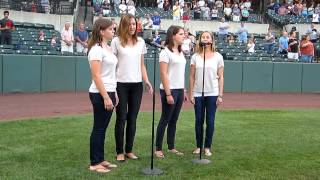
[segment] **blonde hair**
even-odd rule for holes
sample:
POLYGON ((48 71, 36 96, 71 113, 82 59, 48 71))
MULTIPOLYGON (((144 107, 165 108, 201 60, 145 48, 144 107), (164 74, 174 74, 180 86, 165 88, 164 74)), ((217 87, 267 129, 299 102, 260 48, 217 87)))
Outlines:
POLYGON ((216 51, 215 47, 214 38, 213 34, 207 31, 205 31, 201 33, 199 37, 199 39, 196 45, 195 50, 196 53, 199 54, 203 53, 204 49, 203 46, 200 45, 202 35, 205 33, 206 33, 210 34, 211 40, 212 38, 211 51, 215 52, 216 51))

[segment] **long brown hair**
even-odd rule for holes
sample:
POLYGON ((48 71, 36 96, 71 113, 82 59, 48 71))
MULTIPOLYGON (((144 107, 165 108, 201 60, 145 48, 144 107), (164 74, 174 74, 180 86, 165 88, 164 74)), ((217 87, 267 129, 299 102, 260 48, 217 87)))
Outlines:
POLYGON ((212 40, 211 50, 214 52, 215 52, 215 45, 214 38, 213 34, 207 31, 205 31, 201 33, 199 37, 198 43, 196 45, 195 52, 198 54, 202 54, 204 50, 204 47, 199 45, 201 44, 199 43, 203 40, 201 38, 204 33, 206 33, 210 34, 210 36, 212 40))
POLYGON ((131 18, 133 18, 135 21, 136 26, 135 33, 131 36, 133 44, 135 45, 136 44, 138 40, 137 35, 137 21, 133 15, 131 14, 124 14, 126 15, 122 15, 117 32, 118 38, 119 36, 120 43, 123 47, 127 45, 128 41, 128 38, 130 38, 129 31, 129 27, 131 18))
MULTIPOLYGON (((180 26, 173 25, 168 28, 166 37, 165 44, 169 50, 173 52, 172 47, 173 49, 174 43, 173 36, 177 34, 178 34, 178 33, 180 30, 181 28, 182 30, 184 29, 180 26)), ((179 54, 182 50, 181 49, 181 45, 179 45, 178 48, 179 54)))
POLYGON ((101 35, 100 31, 104 30, 113 25, 112 21, 108 19, 100 18, 94 22, 92 33, 90 38, 88 42, 88 51, 90 51, 90 50, 95 44, 99 44, 101 47, 101 43, 103 39, 101 35))

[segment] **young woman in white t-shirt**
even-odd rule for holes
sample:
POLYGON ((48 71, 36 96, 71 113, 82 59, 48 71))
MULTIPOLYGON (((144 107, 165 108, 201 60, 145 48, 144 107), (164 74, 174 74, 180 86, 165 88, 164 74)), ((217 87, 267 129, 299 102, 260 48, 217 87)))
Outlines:
POLYGON ((167 143, 169 152, 173 153, 177 155, 183 155, 183 153, 175 149, 175 141, 176 125, 183 102, 186 98, 184 90, 184 81, 186 60, 182 51, 181 46, 183 42, 184 38, 184 31, 182 27, 178 26, 170 26, 167 31, 166 42, 165 40, 166 48, 162 50, 159 56, 160 68, 160 80, 161 78, 160 91, 162 108, 161 117, 157 126, 156 141, 156 148, 155 155, 159 158, 163 158, 164 154, 162 150, 162 145, 164 134, 167 127, 167 143))
POLYGON ((190 102, 194 105, 195 113, 195 118, 196 140, 197 148, 192 152, 195 154, 200 154, 200 147, 203 146, 201 139, 201 131, 204 121, 202 117, 206 119, 205 143, 204 146, 205 155, 210 156, 212 155, 211 151, 212 139, 214 131, 214 126, 215 116, 216 110, 218 105, 222 103, 224 83, 224 65, 223 56, 219 53, 215 51, 213 35, 208 32, 203 32, 200 36, 199 42, 205 42, 208 44, 203 47, 198 44, 196 48, 196 53, 192 56, 191 61, 190 69, 189 94, 190 102), (204 50, 205 52, 205 67, 204 88, 203 85, 203 78, 204 56, 204 50), (202 112, 202 102, 204 103, 205 115, 201 116, 202 112), (204 99, 202 99, 202 89, 204 89, 204 99))
POLYGON ((130 159, 139 159, 132 151, 136 129, 136 120, 140 108, 143 91, 143 85, 142 80, 144 81, 147 88, 151 94, 154 92, 148 78, 146 68, 144 62, 144 56, 147 52, 145 43, 143 39, 137 36, 136 25, 137 27, 137 22, 134 16, 130 14, 122 15, 119 25, 118 32, 117 30, 118 37, 116 37, 112 40, 111 45, 113 52, 118 57, 117 74, 117 91, 119 98, 119 103, 116 109, 117 117, 116 116, 115 132, 117 160, 121 162, 125 160, 125 156, 130 159), (124 149, 124 131, 126 134, 125 151, 124 149), (125 126, 126 124, 126 132, 125 130, 125 126))
POLYGON ((112 50, 106 43, 111 40, 114 34, 112 23, 110 20, 101 18, 101 19, 96 20, 93 26, 93 32, 88 44, 89 51, 88 56, 92 77, 92 82, 89 91, 89 95, 93 108, 94 119, 92 132, 90 138, 90 170, 92 171, 104 173, 109 172, 111 167, 116 167, 116 165, 112 164, 104 159, 104 145, 106 130, 110 121, 114 107, 118 104, 118 99, 116 91, 116 67, 118 61, 112 50))

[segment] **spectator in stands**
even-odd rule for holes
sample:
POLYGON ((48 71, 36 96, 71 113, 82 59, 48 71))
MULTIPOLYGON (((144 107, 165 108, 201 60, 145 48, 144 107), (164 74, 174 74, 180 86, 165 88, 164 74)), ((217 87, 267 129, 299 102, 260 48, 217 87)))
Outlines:
POLYGON ((136 18, 130 14, 122 16, 119 24, 118 37, 113 38, 111 45, 114 54, 118 57, 117 74, 117 91, 119 98, 119 103, 116 109, 117 116, 116 117, 115 129, 116 149, 117 155, 116 160, 121 162, 125 161, 125 154, 128 159, 137 160, 138 158, 133 152, 133 148, 136 129, 136 122, 141 103, 143 91, 143 80, 145 85, 151 95, 153 92, 152 86, 149 81, 144 61, 144 54, 146 54, 146 48, 145 41, 136 34, 136 18), (126 137, 126 144, 124 150, 124 137, 126 137), (126 132, 124 131, 126 126, 126 132))
POLYGON ((50 12, 50 4, 49 0, 41 0, 41 6, 43 10, 44 13, 49 14, 50 12))
POLYGON ((114 18, 111 18, 112 24, 113 24, 114 32, 117 32, 117 24, 114 18))
POLYGON ((165 11, 169 11, 171 7, 169 0, 164 0, 163 9, 165 11))
POLYGON ((129 0, 127 4, 127 9, 128 13, 133 15, 134 16, 135 16, 136 10, 134 2, 131 0, 129 0))
POLYGON ((235 39, 233 35, 228 35, 227 39, 227 43, 230 45, 234 45, 235 43, 235 39))
POLYGON ((247 45, 247 49, 246 49, 249 54, 251 54, 255 53, 255 44, 253 39, 251 38, 249 38, 247 45))
POLYGON ((232 18, 234 22, 239 22, 240 20, 241 15, 241 11, 240 8, 239 8, 237 3, 236 3, 233 8, 232 11, 232 18))
POLYGON ((225 42, 227 38, 228 32, 229 27, 230 27, 228 23, 226 21, 225 23, 225 18, 221 18, 221 22, 219 24, 218 36, 218 40, 221 42, 221 41, 225 42))
POLYGON ((294 25, 291 29, 291 32, 295 32, 295 36, 299 41, 300 39, 300 33, 298 32, 296 27, 294 25))
POLYGON ((127 13, 127 6, 125 2, 125 0, 122 0, 120 6, 119 4, 120 15, 123 15, 127 13))
POLYGON ((315 14, 320 14, 320 3, 318 3, 314 11, 315 14))
POLYGON ((106 130, 110 121, 114 109, 117 105, 119 101, 118 96, 116 92, 117 84, 116 71, 118 60, 107 43, 113 38, 114 34, 112 27, 112 21, 103 18, 95 21, 92 34, 89 43, 89 52, 88 59, 92 76, 92 82, 89 89, 89 95, 93 109, 93 126, 90 138, 90 165, 89 170, 94 172, 103 173, 109 173, 111 168, 117 167, 117 165, 111 163, 104 159, 105 140, 106 130))
POLYGON ((164 1, 165 0, 157 0, 157 6, 159 9, 163 9, 164 1))
POLYGON ((44 41, 45 39, 45 34, 43 30, 40 30, 39 33, 38 40, 40 41, 44 41))
POLYGON ((313 59, 314 55, 314 47, 313 43, 310 40, 310 39, 309 35, 305 35, 302 39, 300 46, 300 52, 301 56, 300 57, 300 61, 304 62, 308 62, 311 63, 313 59))
POLYGON ((151 19, 153 23, 152 28, 153 26, 153 30, 160 30, 161 26, 161 18, 158 12, 155 12, 151 19))
POLYGON ((194 9, 194 20, 197 20, 201 18, 201 9, 198 4, 199 3, 196 3, 194 9))
POLYGON ((318 39, 319 35, 320 34, 316 31, 318 30, 316 29, 314 24, 312 23, 308 30, 307 31, 307 35, 308 33, 310 37, 310 41, 313 43, 316 43, 318 39))
POLYGON ((248 31, 244 26, 244 22, 241 22, 241 26, 238 30, 237 32, 238 36, 238 42, 241 43, 245 43, 246 45, 247 41, 248 31))
POLYGON ((185 37, 181 46, 181 49, 183 53, 187 56, 190 56, 191 54, 192 42, 190 38, 189 39, 189 34, 188 30, 184 30, 184 33, 185 37))
POLYGON ((155 33, 153 38, 153 42, 154 42, 160 45, 161 43, 161 37, 158 31, 159 30, 155 30, 155 33))
POLYGON ((230 21, 231 20, 232 10, 229 3, 227 3, 225 8, 224 9, 224 17, 226 21, 230 21))
POLYGON ((301 14, 303 17, 307 17, 308 15, 308 8, 306 3, 303 3, 303 8, 301 14))
POLYGON ((223 5, 224 5, 222 0, 216 0, 215 5, 220 13, 221 12, 223 11, 223 5))
POLYGON ((71 26, 71 22, 67 21, 65 24, 65 25, 61 32, 61 50, 62 54, 64 52, 69 52, 73 53, 73 45, 74 39, 73 32, 71 26))
POLYGON ((265 48, 267 51, 267 53, 272 54, 274 49, 275 41, 275 34, 269 26, 268 32, 265 38, 265 48))
POLYGON ((291 59, 298 60, 299 56, 299 51, 300 53, 299 46, 299 42, 296 37, 296 33, 295 31, 291 31, 290 34, 289 41, 288 58, 289 59, 291 59))
POLYGON ((142 37, 142 29, 143 31, 142 19, 143 18, 139 17, 137 19, 137 35, 140 37, 142 37))
POLYGON ((51 43, 51 47, 55 48, 57 43, 57 37, 55 33, 53 33, 52 36, 51 43))
POLYGON ((241 11, 242 18, 241 16, 241 21, 247 21, 250 15, 250 14, 247 8, 245 6, 241 11))
POLYGON ((208 32, 203 32, 200 36, 199 42, 206 42, 211 43, 204 46, 197 44, 196 49, 196 53, 192 56, 190 65, 189 86, 189 96, 190 102, 194 105, 195 115, 196 146, 196 148, 193 152, 193 154, 199 154, 203 152, 201 152, 202 146, 204 146, 204 156, 212 156, 211 148, 212 144, 212 140, 214 132, 215 122, 215 116, 217 107, 223 103, 224 83, 224 63, 223 56, 216 51, 214 44, 214 39, 212 34, 208 32), (204 98, 202 98, 203 87, 202 86, 204 68, 206 72, 204 76, 205 83, 204 92, 204 98), (203 109, 206 113, 206 120, 202 119, 202 115, 203 109), (207 57, 206 58, 206 64, 205 69, 203 64, 204 60, 203 56, 207 57), (206 122, 206 127, 205 131, 202 130, 204 121, 206 122), (204 133, 205 135, 205 139, 204 144, 202 143, 204 133), (203 106, 202 107, 202 102, 205 102, 203 106))
POLYGON ((209 8, 207 3, 206 2, 203 8, 203 20, 210 20, 210 8, 209 8))
POLYGON ((214 4, 214 0, 209 0, 207 1, 208 5, 209 9, 210 7, 210 11, 212 9, 214 4))
POLYGON ((173 16, 173 20, 180 20, 180 8, 179 3, 180 2, 176 1, 174 6, 173 7, 173 12, 172 10, 173 16))
POLYGON ((87 53, 88 41, 88 33, 85 29, 85 27, 84 23, 80 23, 79 25, 79 29, 75 31, 77 32, 75 32, 76 48, 77 52, 83 53, 87 53))
POLYGON ((300 16, 303 9, 303 6, 301 2, 299 1, 295 3, 293 9, 294 15, 299 16, 300 16))
POLYGON ((102 13, 101 10, 101 4, 97 2, 96 4, 95 2, 93 9, 94 7, 94 12, 98 14, 102 13))
POLYGON ((312 18, 312 17, 314 13, 314 2, 312 1, 310 5, 310 7, 309 5, 307 12, 308 10, 308 17, 311 18, 312 18))
POLYGON ((5 44, 10 45, 12 44, 12 38, 11 31, 15 30, 15 27, 13 21, 9 19, 9 11, 4 11, 4 17, 0 22, 0 26, 1 36, 0 34, 1 40, 1 44, 5 44))
POLYGON ((279 46, 278 53, 283 54, 287 54, 288 52, 288 47, 289 49, 288 42, 289 42, 288 33, 285 31, 283 31, 282 35, 279 39, 279 46))
POLYGON ((211 11, 211 20, 218 20, 218 10, 216 6, 213 6, 212 10, 211 11))
POLYGON ((111 9, 110 0, 104 0, 102 4, 102 10, 103 16, 109 16, 109 15, 111 11, 111 9))
POLYGON ((183 13, 182 18, 184 25, 184 26, 188 26, 187 25, 189 22, 190 16, 190 12, 191 14, 190 8, 189 8, 187 3, 185 3, 183 9, 183 13))
POLYGON ((145 18, 142 23, 143 29, 146 30, 152 30, 153 28, 153 22, 150 16, 150 14, 146 14, 145 17, 145 18))
POLYGON ((282 16, 286 15, 287 14, 288 14, 287 10, 286 5, 284 2, 278 10, 278 14, 282 16))

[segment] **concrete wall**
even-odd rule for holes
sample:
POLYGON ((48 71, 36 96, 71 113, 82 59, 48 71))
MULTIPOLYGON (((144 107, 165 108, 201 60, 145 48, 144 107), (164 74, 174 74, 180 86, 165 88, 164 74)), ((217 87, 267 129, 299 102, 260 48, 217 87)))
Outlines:
MULTIPOLYGON (((61 15, 51 14, 35 13, 31 12, 17 11, 9 10, 10 14, 9 18, 14 21, 19 22, 42 23, 40 24, 50 24, 54 25, 55 29, 59 31, 61 31, 62 27, 63 27, 65 22, 69 20, 72 24, 74 20, 74 16, 72 15, 61 15)), ((0 13, 2 17, 3 16, 3 12, 7 9, 0 9, 0 13)))
MULTIPOLYGON (((195 34, 196 31, 204 31, 217 32, 218 30, 219 22, 213 21, 190 21, 188 26, 192 34, 195 34)), ((267 24, 260 24, 246 23, 245 26, 248 30, 249 33, 255 33, 262 34, 266 34, 268 30, 269 25, 267 24)), ((161 29, 168 29, 168 27, 174 24, 177 25, 183 26, 183 25, 182 21, 176 21, 165 19, 163 19, 161 25, 161 29)), ((230 32, 236 32, 239 27, 240 27, 240 23, 230 22, 230 32)), ((120 19, 119 17, 115 17, 116 22, 118 22, 119 24, 120 19)), ((99 17, 94 17, 94 21, 95 20, 99 17)))

